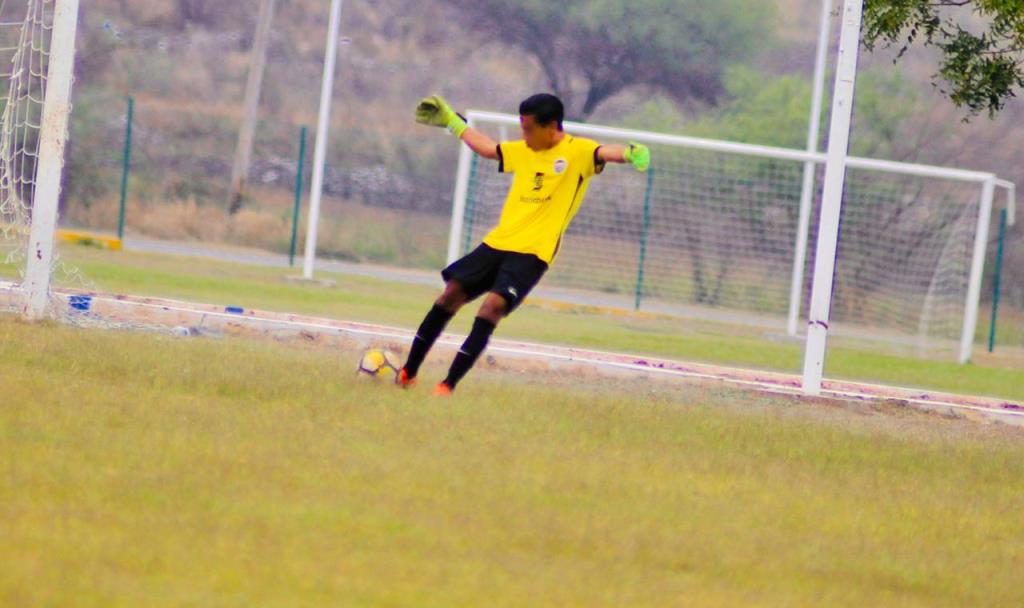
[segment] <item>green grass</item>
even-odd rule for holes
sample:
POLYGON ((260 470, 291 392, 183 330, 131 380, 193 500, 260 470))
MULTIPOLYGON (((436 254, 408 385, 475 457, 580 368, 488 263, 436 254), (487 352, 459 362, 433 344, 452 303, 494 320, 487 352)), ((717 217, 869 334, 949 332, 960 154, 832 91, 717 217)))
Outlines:
POLYGON ((316 606, 1022 606, 1024 446, 1018 431, 902 411, 850 410, 709 388, 605 380, 570 386, 553 374, 511 378, 486 369, 476 370, 450 402, 352 378, 350 354, 265 341, 187 339, 25 324, 0 319, 0 604, 79 606, 316 606))
MULTIPOLYGON (((338 280, 335 288, 301 286, 284 281, 285 270, 169 256, 110 252, 80 247, 66 249, 64 255, 100 288, 115 292, 172 297, 198 301, 382 323, 415 329, 437 294, 437 289, 352 276, 321 274, 338 280)), ((803 343, 779 339, 752 328, 685 319, 611 316, 582 310, 560 312, 528 305, 501 324, 498 336, 613 351, 798 373, 802 366, 803 343)), ((976 363, 962 366, 950 361, 922 359, 866 349, 849 340, 831 339, 826 377, 860 380, 1024 400, 1024 357, 1018 351, 1003 348, 993 356, 979 352, 976 363)), ((468 332, 474 314, 467 309, 450 326, 451 331, 468 332)))

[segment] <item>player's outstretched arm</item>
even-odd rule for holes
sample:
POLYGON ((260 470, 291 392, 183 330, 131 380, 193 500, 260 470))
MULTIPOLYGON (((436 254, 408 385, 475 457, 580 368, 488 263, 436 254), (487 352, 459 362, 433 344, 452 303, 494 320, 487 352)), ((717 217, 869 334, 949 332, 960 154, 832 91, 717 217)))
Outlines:
POLYGON ((468 126, 463 118, 452 109, 443 98, 437 95, 433 95, 420 101, 415 112, 416 121, 421 124, 446 128, 450 132, 461 139, 476 153, 484 158, 493 159, 498 159, 497 143, 487 135, 476 129, 468 126))
POLYGON ((604 162, 621 163, 630 163, 639 171, 643 172, 647 170, 650 164, 650 151, 646 146, 631 141, 628 145, 610 144, 612 145, 601 145, 598 151, 598 158, 604 162))

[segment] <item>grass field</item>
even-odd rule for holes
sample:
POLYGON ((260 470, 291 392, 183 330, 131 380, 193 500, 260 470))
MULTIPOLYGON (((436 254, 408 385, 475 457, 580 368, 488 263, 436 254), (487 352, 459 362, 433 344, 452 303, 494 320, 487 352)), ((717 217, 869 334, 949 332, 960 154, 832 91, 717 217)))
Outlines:
MULTIPOLYGON (((382 323, 414 329, 436 296, 436 289, 351 276, 333 275, 339 284, 333 288, 301 286, 283 281, 283 270, 205 260, 74 247, 64 249, 64 256, 101 289, 115 292, 180 298, 189 300, 382 323)), ((697 361, 799 373, 804 345, 753 328, 666 317, 609 316, 581 309, 567 312, 527 305, 501 325, 498 336, 697 361)), ((961 366, 949 361, 927 360, 863 349, 847 339, 831 339, 825 376, 1024 400, 1024 353, 1019 349, 1000 348, 994 355, 978 351, 975 364, 961 366)), ((473 315, 468 309, 452 322, 451 331, 468 332, 473 315)))
POLYGON ((177 339, 156 335, 25 325, 0 318, 0 605, 247 606, 1021 606, 1024 559, 1024 442, 1018 430, 918 414, 902 409, 847 409, 690 385, 672 387, 625 381, 573 384, 553 375, 509 377, 484 368, 449 401, 354 379, 349 357, 332 351, 266 341, 177 339))

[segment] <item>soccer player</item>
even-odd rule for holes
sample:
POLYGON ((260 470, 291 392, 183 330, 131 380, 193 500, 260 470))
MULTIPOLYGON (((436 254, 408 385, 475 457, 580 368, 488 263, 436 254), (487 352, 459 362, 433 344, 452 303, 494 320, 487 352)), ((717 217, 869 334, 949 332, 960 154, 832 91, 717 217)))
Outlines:
POLYGON ((478 248, 441 271, 446 286, 418 329, 405 364, 399 371, 396 381, 402 387, 411 387, 426 355, 449 321, 463 305, 485 294, 470 333, 455 357, 447 376, 434 390, 435 395, 449 395, 483 352, 498 323, 515 309, 540 280, 557 254, 564 234, 583 201, 590 177, 602 172, 606 163, 631 163, 638 171, 646 171, 650 161, 650 152, 643 144, 601 145, 594 141, 563 132, 564 107, 560 100, 551 94, 537 94, 520 103, 519 111, 523 140, 498 143, 485 134, 471 127, 439 96, 426 97, 417 106, 415 116, 418 123, 446 128, 481 157, 497 161, 498 171, 513 174, 513 180, 497 226, 487 234, 478 248))

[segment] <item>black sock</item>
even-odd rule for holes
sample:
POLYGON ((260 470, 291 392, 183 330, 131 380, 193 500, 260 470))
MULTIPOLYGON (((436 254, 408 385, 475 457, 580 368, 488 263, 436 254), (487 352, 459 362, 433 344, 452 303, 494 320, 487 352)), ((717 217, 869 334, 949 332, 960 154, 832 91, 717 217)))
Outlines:
POLYGON ((419 328, 411 346, 407 361, 404 366, 410 378, 416 376, 425 357, 448 323, 454 315, 441 307, 435 304, 425 317, 419 328))
POLYGON ((479 356, 485 349, 496 326, 488 320, 478 317, 474 321, 472 330, 457 354, 451 366, 447 377, 443 382, 453 389, 473 365, 479 356))

